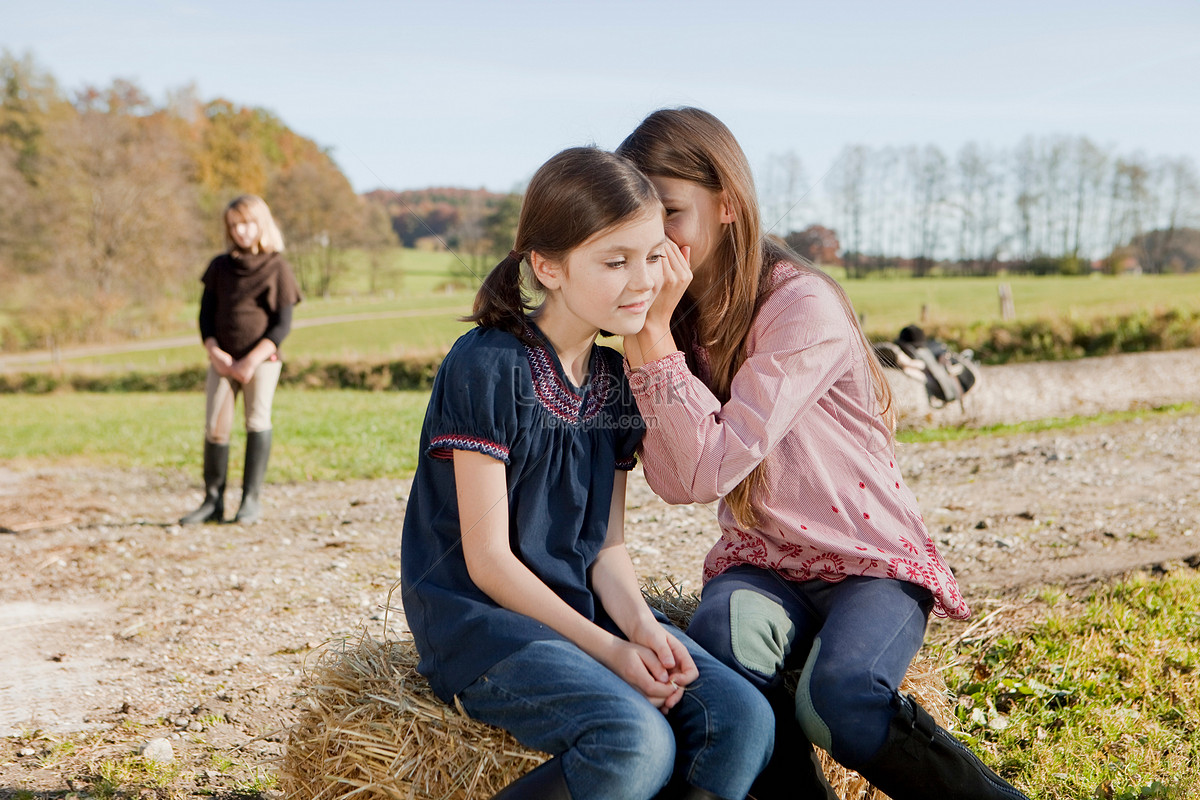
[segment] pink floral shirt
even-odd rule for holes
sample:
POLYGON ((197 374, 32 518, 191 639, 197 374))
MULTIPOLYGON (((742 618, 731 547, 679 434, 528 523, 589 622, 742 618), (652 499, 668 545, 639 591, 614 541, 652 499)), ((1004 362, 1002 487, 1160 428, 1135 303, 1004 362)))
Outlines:
POLYGON ((722 405, 702 381, 691 374, 680 351, 627 372, 647 428, 642 451, 645 474, 652 489, 669 503, 711 502, 726 495, 766 458, 767 486, 755 499, 758 527, 742 531, 722 498, 717 510, 722 536, 705 558, 704 581, 737 564, 773 569, 792 580, 820 579, 836 582, 850 575, 896 578, 924 586, 933 593, 936 615, 964 618, 970 614, 956 581, 927 532, 915 498, 904 483, 896 463, 892 436, 878 414, 863 345, 832 286, 783 262, 772 273, 773 292, 763 304, 748 334, 748 357, 734 378, 729 402, 722 405))

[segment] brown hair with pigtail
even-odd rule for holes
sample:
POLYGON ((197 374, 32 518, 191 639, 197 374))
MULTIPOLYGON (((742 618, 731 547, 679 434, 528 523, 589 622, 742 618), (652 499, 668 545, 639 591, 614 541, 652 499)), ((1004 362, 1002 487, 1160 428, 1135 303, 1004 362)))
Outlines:
MULTIPOLYGON (((696 108, 663 109, 650 114, 616 150, 649 176, 684 179, 721 194, 734 216, 708 265, 720 272, 706 281, 707 290, 703 298, 687 293, 677 307, 672 319, 672 331, 695 373, 696 367, 692 345, 704 346, 710 366, 710 389, 722 403, 729 401, 733 378, 745 360, 748 334, 758 312, 771 290, 770 274, 776 263, 788 262, 804 273, 816 275, 833 287, 866 352, 879 413, 889 428, 894 429, 895 417, 889 385, 843 288, 832 278, 763 233, 752 173, 744 153, 729 129, 712 114, 696 108)), ((724 498, 738 523, 748 528, 758 524, 752 498, 766 485, 768 461, 762 461, 724 498)))
POLYGON ((662 206, 653 184, 624 157, 593 147, 575 147, 560 152, 540 167, 531 180, 523 197, 513 249, 486 277, 475 298, 472 314, 464 319, 480 326, 505 330, 523 339, 529 336, 525 315, 534 309, 540 284, 522 269, 522 264, 534 250, 550 260, 565 260, 571 251, 599 233, 646 213, 662 213, 662 206))

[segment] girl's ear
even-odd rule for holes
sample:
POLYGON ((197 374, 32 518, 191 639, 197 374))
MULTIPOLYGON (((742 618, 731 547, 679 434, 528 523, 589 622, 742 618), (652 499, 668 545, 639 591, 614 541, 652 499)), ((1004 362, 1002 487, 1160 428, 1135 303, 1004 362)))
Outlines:
POLYGON ((554 290, 560 287, 563 269, 561 264, 547 258, 537 251, 530 251, 529 260, 534 276, 547 290, 554 290))
POLYGON ((728 196, 725 190, 722 190, 719 195, 719 212, 720 210, 719 222, 723 224, 733 223, 736 219, 736 215, 734 213, 732 204, 728 201, 728 196))

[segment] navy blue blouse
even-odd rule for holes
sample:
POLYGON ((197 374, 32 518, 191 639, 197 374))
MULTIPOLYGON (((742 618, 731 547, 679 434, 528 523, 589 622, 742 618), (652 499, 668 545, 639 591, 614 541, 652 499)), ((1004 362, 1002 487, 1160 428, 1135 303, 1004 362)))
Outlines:
POLYGON ((516 556, 560 597, 587 618, 617 633, 592 593, 587 573, 605 540, 616 469, 632 469, 645 426, 623 372, 621 355, 608 347, 593 345, 587 385, 576 389, 566 377, 552 347, 531 323, 536 346, 497 329, 475 328, 458 339, 436 375, 421 435, 421 454, 408 501, 402 539, 402 603, 420 657, 419 670, 445 702, 496 663, 531 641, 564 637, 534 619, 498 606, 470 579, 462 550, 452 450, 479 451, 506 463, 510 542, 516 556))

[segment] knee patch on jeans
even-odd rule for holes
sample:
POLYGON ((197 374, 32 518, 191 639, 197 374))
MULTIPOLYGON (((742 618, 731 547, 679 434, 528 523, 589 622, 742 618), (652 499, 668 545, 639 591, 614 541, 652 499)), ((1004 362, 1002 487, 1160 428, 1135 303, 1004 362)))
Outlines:
POLYGON ((730 632, 732 653, 742 667, 771 678, 781 670, 786 656, 790 650, 795 633, 795 627, 783 607, 773 600, 750 589, 739 589, 730 594, 730 632))
POLYGON ((796 690, 795 702, 797 719, 810 741, 827 752, 831 751, 832 737, 829 727, 816 711, 812 698, 812 690, 811 683, 813 667, 820 654, 821 640, 818 636, 814 641, 811 651, 803 669, 796 690))

